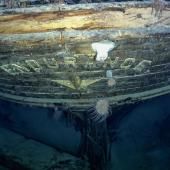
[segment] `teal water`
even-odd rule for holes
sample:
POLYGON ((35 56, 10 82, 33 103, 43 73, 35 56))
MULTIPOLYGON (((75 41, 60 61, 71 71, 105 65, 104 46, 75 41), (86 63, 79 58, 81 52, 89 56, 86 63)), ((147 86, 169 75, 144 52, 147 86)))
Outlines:
MULTIPOLYGON (((170 157, 170 107, 169 103, 170 99, 170 95, 166 95, 138 104, 124 107, 116 113, 111 116, 107 119, 109 139, 111 144, 109 148, 109 157, 107 161, 107 167, 100 169, 121 170, 170 170, 170 165, 169 161, 170 157)), ((83 132, 82 130, 84 125, 79 122, 68 122, 66 114, 60 108, 56 117, 53 109, 46 109, 39 107, 24 106, 19 104, 2 101, 0 103, 0 122, 1 128, 4 128, 21 135, 27 140, 32 140, 64 152, 72 154, 78 158, 84 158, 79 152, 83 146, 82 141, 83 137, 82 136, 83 132)), ((100 159, 101 154, 99 146, 93 144, 92 148, 87 148, 94 151, 90 157, 96 165, 100 159), (95 155, 95 159, 91 157, 95 155)), ((17 143, 18 138, 12 139, 11 137, 5 138, 1 133, 0 140, 0 146, 4 141, 7 143, 13 143, 15 147, 21 144, 17 143)), ((103 132, 104 125, 97 125, 92 127, 97 127, 99 132, 94 133, 99 134, 103 132)), ((69 164, 64 163, 64 167, 69 169, 69 164)), ((0 163, 2 164, 3 160, 1 156, 2 152, 0 155, 0 163)), ((92 166, 94 170, 100 168, 96 166, 92 166)), ((105 140, 98 138, 94 138, 104 142, 105 140)), ((76 164, 71 168, 79 168, 76 164)), ((24 145, 29 151, 29 143, 28 146, 24 145)), ((22 160, 30 159, 29 156, 22 160)), ((18 166, 22 169, 25 165, 23 167, 18 166)), ((10 148, 11 146, 6 145, 10 148)), ((41 160, 41 155, 39 155, 41 160)))

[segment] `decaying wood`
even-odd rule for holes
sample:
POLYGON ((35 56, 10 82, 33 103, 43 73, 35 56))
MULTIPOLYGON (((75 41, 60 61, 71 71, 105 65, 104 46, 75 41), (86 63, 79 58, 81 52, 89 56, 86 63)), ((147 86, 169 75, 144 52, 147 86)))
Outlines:
POLYGON ((97 4, 69 6, 45 6, 38 8, 30 8, 5 10, 1 12, 0 21, 0 94, 1 98, 19 102, 32 104, 36 105, 51 106, 58 103, 79 109, 82 108, 87 108, 94 104, 100 98, 108 98, 110 102, 113 106, 145 99, 169 93, 170 89, 169 85, 170 81, 170 31, 169 27, 170 21, 169 17, 170 11, 164 11, 160 19, 151 14, 151 7, 150 3, 115 3, 113 4, 97 4), (96 52, 92 50, 91 43, 103 40, 108 40, 116 43, 116 48, 109 52, 109 57, 104 63, 99 63, 95 61, 96 52), (111 70, 116 84, 112 87, 108 87, 108 79, 106 75, 107 70, 111 70))
POLYGON ((51 46, 44 47, 32 49, 32 56, 29 55, 30 51, 26 52, 23 48, 18 51, 14 51, 14 55, 10 55, 7 50, 3 55, 9 55, 8 63, 9 62, 14 65, 8 64, 6 69, 13 68, 12 74, 5 72, 1 65, 1 76, 0 83, 1 97, 5 98, 9 100, 14 100, 20 102, 48 106, 54 103, 66 103, 71 107, 75 106, 76 107, 88 108, 96 102, 97 98, 106 97, 110 100, 113 105, 123 104, 126 98, 130 98, 130 100, 125 102, 132 102, 138 100, 143 100, 157 95, 169 93, 169 77, 170 71, 169 52, 169 34, 161 34, 157 35, 152 35, 141 38, 132 38, 118 39, 117 41, 118 47, 109 55, 111 60, 104 63, 97 64, 92 58, 95 54, 90 47, 89 42, 75 46, 73 43, 69 44, 72 56, 68 56, 70 60, 65 60, 64 65, 60 60, 59 49, 55 54, 55 49, 51 48, 51 46), (81 89, 80 90, 70 88, 69 86, 60 84, 60 80, 73 81, 67 76, 71 70, 71 74, 76 74, 83 80, 92 79, 90 80, 100 79, 97 82, 87 87, 87 89, 81 89), (143 60, 148 60, 152 61, 152 67, 149 68, 149 72, 143 72, 136 75, 133 69, 143 60), (116 86, 112 88, 108 88, 107 84, 106 71, 110 69, 113 70, 113 74, 116 80, 116 86), (127 70, 125 70, 123 66, 121 69, 122 62, 123 64, 127 57, 136 59, 136 64, 127 70), (25 62, 25 66, 29 70, 22 73, 16 66, 22 67, 25 62), (114 63, 115 57, 120 57, 119 63, 115 66, 114 63), (26 61, 32 62, 34 69, 30 68, 26 61), (81 49, 83 49, 86 48, 87 50, 80 55, 81 49), (48 57, 48 65, 44 65, 46 60, 43 60, 48 57), (34 60, 38 63, 38 67, 35 65, 34 60), (52 63, 53 57, 56 64, 52 63), (85 56, 85 60, 81 60, 85 56), (77 57, 77 61, 73 59, 77 57), (89 57, 90 60, 86 61, 89 57))
MULTIPOLYGON (((54 7, 48 6, 41 9, 34 7, 35 8, 17 9, 5 10, 1 11, 0 22, 0 34, 29 33, 41 32, 52 31, 57 31, 80 30, 92 30, 96 29, 100 30, 110 28, 120 29, 131 28, 137 28, 144 27, 155 22, 156 19, 154 15, 151 15, 151 7, 146 3, 143 4, 121 4, 123 5, 117 4, 107 4, 103 5, 103 6, 99 4, 83 5, 80 7, 79 5, 75 6, 58 6, 54 7), (139 5, 139 8, 135 7, 139 5), (10 13, 7 15, 6 13, 10 13)), ((165 18, 170 15, 170 11, 164 11, 162 17, 165 18)), ((168 26, 170 22, 168 18, 164 24, 168 26)))

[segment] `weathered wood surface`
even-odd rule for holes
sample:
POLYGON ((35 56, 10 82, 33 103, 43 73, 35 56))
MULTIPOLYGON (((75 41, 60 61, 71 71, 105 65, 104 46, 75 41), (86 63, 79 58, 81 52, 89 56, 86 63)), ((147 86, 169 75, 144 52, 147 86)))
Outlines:
MULTIPOLYGON (((112 104, 123 104, 123 100, 127 98, 138 100, 168 93, 170 89, 169 85, 170 81, 170 48, 169 50, 170 41, 169 43, 170 34, 160 34, 156 35, 152 35, 141 38, 128 38, 115 40, 118 45, 116 49, 109 53, 109 59, 103 63, 98 63, 94 61, 94 56, 95 54, 90 47, 89 42, 80 44, 75 47, 74 43, 69 44, 69 49, 73 52, 62 53, 62 48, 55 50, 55 46, 51 46, 41 47, 40 50, 31 50, 32 54, 30 56, 30 51, 15 48, 18 50, 13 51, 14 56, 8 51, 4 52, 3 56, 8 55, 8 61, 4 56, 4 63, 1 67, 0 88, 1 94, 0 92, 1 97, 22 102, 47 106, 54 103, 60 103, 67 104, 71 107, 76 106, 83 108, 83 104, 86 108, 93 104, 101 97, 108 98, 112 104), (72 78, 77 76, 82 80, 97 80, 85 88, 81 88, 81 84, 74 88, 70 88, 70 84, 76 83, 74 78, 72 78), (152 61, 152 65, 141 71, 140 73, 135 73, 134 68, 144 60, 152 61), (106 75, 106 70, 112 70, 113 76, 116 81, 116 85, 112 87, 108 87, 106 75), (124 66, 125 60, 129 58, 135 59, 135 63, 131 65, 127 70, 124 66), (65 85, 60 81, 65 80, 65 85), (115 58, 118 58, 117 63, 115 58), (81 50, 81 48, 86 50, 81 50)), ((2 57, 1 64, 3 61, 2 57)))
MULTIPOLYGON (((51 7, 53 6, 45 6, 39 9, 38 7, 21 9, 2 10, 0 17, 0 34, 31 33, 38 32, 55 31, 59 31, 66 30, 64 31, 73 30, 86 30, 114 28, 119 29, 126 28, 136 28, 145 27, 151 24, 151 25, 158 21, 153 14, 151 16, 151 4, 145 3, 135 3, 137 4, 130 3, 128 6, 128 3, 118 4, 117 3, 111 4, 97 4, 83 5, 67 6, 63 5, 57 6, 51 7)), ((170 14, 170 10, 165 10, 162 17, 160 18, 160 22, 166 25, 170 25, 170 20, 169 18, 170 14)))
POLYGON ((121 4, 98 4, 79 6, 60 6, 60 10, 56 7, 48 7, 19 9, 13 9, 1 12, 0 21, 0 76, 0 94, 1 98, 19 102, 48 106, 52 106, 58 103, 72 107, 83 108, 87 108, 94 104, 100 98, 108 98, 110 102, 113 106, 145 99, 169 93, 170 91, 170 26, 169 28, 170 20, 170 11, 164 11, 161 19, 151 15, 151 8, 149 3, 137 3, 121 4), (109 53, 109 57, 104 63, 99 63, 95 61, 95 53, 92 49, 91 44, 95 41, 109 40, 116 43, 116 48, 109 53), (106 75, 107 70, 111 70, 116 84, 112 87, 108 87, 108 79, 106 75), (139 72, 135 71, 143 61, 151 62, 151 65, 145 67, 139 72), (35 14, 29 14, 35 10, 35 14), (45 8, 47 12, 42 12, 45 8), (125 12, 119 9, 125 9, 125 12))

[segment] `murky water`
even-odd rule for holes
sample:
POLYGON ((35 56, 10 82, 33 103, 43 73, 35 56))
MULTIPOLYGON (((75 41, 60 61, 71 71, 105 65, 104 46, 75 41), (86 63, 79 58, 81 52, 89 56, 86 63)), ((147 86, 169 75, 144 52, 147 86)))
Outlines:
MULTIPOLYGON (((94 163, 102 159, 101 152, 105 155, 105 160, 107 157, 107 168, 111 169, 124 170, 134 169, 137 170, 145 169, 156 170, 164 169, 169 170, 170 146, 169 147, 170 139, 169 132, 170 128, 169 124, 170 118, 170 104, 169 106, 170 96, 166 95, 135 105, 126 106, 121 109, 108 118, 107 122, 107 132, 102 129, 106 129, 105 124, 101 123, 94 125, 88 123, 87 132, 93 139, 88 139, 88 148, 85 148, 84 153, 89 155, 92 154, 90 157, 94 163), (107 140, 103 138, 104 136, 109 138, 107 140), (91 157, 95 155, 95 159, 91 157), (90 125, 93 128, 90 130, 90 125), (93 135, 99 135, 97 136, 91 136, 93 135), (101 146, 103 149, 103 153, 101 148, 101 146)), ((12 155, 16 149, 23 149, 18 146, 23 144, 21 142, 34 140, 49 146, 53 148, 55 148, 78 156, 85 145, 82 141, 84 133, 83 128, 84 124, 80 124, 80 122, 75 122, 80 119, 68 118, 67 113, 59 109, 55 112, 54 109, 47 109, 39 107, 32 107, 5 101, 1 101, 0 106, 0 116, 1 128, 11 130, 7 133, 3 130, 1 130, 0 142, 5 148, 0 149, 2 156, 5 149, 12 155), (17 133, 22 135, 26 138, 17 137, 17 133), (14 151, 9 151, 12 146, 14 151), (16 136, 13 132, 17 132, 16 136), (7 143, 6 147, 3 143, 7 143)), ((30 148, 33 147, 29 142, 23 145, 25 148, 25 153, 18 150, 20 157, 25 157, 22 162, 19 161, 21 169, 26 166, 27 159, 30 160, 23 154, 28 154, 30 151, 35 152, 30 148)), ((75 163, 77 158, 71 158, 66 156, 67 158, 72 160, 72 165, 63 165, 64 168, 69 169, 69 166, 74 169, 83 168, 75 163)), ((34 162, 33 159, 38 159, 43 160, 40 154, 39 159, 36 154, 36 158, 32 157, 30 161, 34 162)), ((9 160, 3 163, 2 165, 6 166, 9 160)), ((4 157, 0 156, 0 161, 1 163, 4 157)), ((57 160, 60 159, 60 154, 57 155, 57 160)), ((38 149, 39 148, 38 144, 36 144, 38 149)), ((33 170, 36 167, 32 166, 33 170)), ((17 161, 13 163, 15 165, 17 161)), ((9 157, 11 156, 6 153, 9 157)))

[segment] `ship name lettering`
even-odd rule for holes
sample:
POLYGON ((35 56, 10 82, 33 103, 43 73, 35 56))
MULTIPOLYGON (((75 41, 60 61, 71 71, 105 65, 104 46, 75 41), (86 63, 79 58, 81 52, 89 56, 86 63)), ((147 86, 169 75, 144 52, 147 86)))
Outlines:
POLYGON ((131 68, 134 64, 136 60, 134 59, 136 58, 128 58, 124 60, 124 61, 120 66, 121 69, 127 69, 131 68))
POLYGON ((29 72, 29 69, 25 67, 18 64, 6 64, 1 66, 0 67, 0 68, 6 72, 11 75, 16 75, 17 74, 29 72))
MULTIPOLYGON (((59 64, 55 58, 45 59, 47 58, 41 58, 43 59, 33 60, 26 60, 23 62, 18 63, 20 62, 9 64, 5 64, 0 66, 0 69, 11 75, 16 75, 26 73, 39 72, 43 69, 49 68, 50 69, 57 69, 59 68, 59 64)), ((114 65, 116 70, 118 68, 127 70, 128 69, 134 69, 132 70, 136 73, 143 73, 147 71, 149 71, 152 61, 148 60, 143 60, 137 63, 135 58, 126 58, 123 62, 122 60, 120 64, 119 57, 116 57, 114 61, 110 62, 113 67, 114 65)), ((87 64, 91 69, 90 64, 92 63, 87 64)), ((99 66, 100 67, 102 66, 102 62, 99 66)))
POLYGON ((59 67, 57 61, 56 62, 55 58, 48 59, 44 58, 42 59, 47 68, 55 69, 59 67))
POLYGON ((35 72, 40 72, 41 68, 40 63, 39 65, 38 61, 34 60, 26 60, 25 62, 28 66, 29 68, 35 72))

